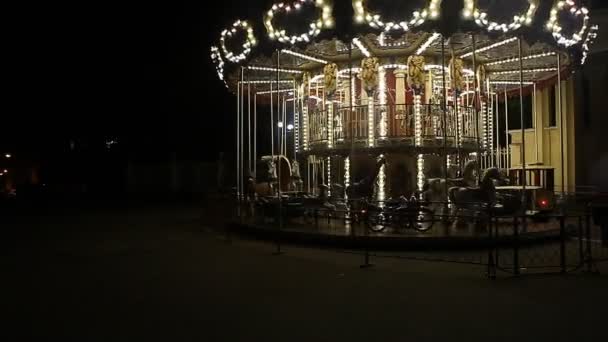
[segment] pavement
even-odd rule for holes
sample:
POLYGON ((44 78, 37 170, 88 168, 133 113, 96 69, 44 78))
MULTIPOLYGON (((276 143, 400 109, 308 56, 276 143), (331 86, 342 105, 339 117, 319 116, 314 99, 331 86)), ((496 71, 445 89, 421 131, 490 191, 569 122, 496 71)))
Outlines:
POLYGON ((1 303, 6 317, 0 335, 2 341, 405 341, 514 341, 607 341, 608 335, 605 324, 608 311, 608 266, 600 265, 601 274, 539 275, 515 278, 504 275, 493 281, 484 277, 485 268, 479 266, 373 257, 374 268, 361 269, 362 255, 283 245, 283 255, 273 255, 277 247, 267 242, 245 240, 235 236, 229 244, 221 232, 222 219, 227 209, 219 202, 209 202, 204 204, 158 205, 150 207, 64 211, 60 213, 30 214, 4 220, 1 265, 3 269, 1 303))

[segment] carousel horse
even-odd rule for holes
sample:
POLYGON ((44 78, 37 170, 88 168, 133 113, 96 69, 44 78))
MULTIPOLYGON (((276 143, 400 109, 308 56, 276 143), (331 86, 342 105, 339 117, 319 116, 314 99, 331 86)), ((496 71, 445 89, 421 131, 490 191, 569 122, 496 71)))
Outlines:
POLYGON ((476 183, 477 161, 470 161, 466 163, 462 178, 450 178, 446 179, 442 178, 432 178, 428 179, 424 187, 423 196, 430 202, 444 202, 447 200, 445 191, 447 182, 447 190, 456 187, 474 187, 476 183))
POLYGON ((295 158, 292 162, 291 167, 291 180, 290 184, 291 190, 298 192, 301 192, 303 187, 303 183, 298 162, 295 158))
POLYGON ((449 199, 454 204, 452 214, 457 215, 462 210, 470 210, 476 213, 482 212, 485 204, 486 205, 493 208, 496 203, 496 189, 493 181, 500 179, 500 171, 496 168, 490 168, 485 171, 479 187, 454 187, 449 190, 449 199))

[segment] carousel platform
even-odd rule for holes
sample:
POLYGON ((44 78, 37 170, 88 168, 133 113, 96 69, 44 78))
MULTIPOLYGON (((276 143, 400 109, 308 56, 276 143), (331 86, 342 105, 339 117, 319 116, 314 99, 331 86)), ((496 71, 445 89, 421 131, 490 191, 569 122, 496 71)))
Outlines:
MULTIPOLYGON (((281 227, 277 222, 243 218, 229 223, 228 228, 230 232, 242 235, 250 238, 288 243, 328 248, 386 250, 396 251, 415 250, 457 250, 486 249, 492 247, 511 247, 517 244, 521 246, 550 243, 560 239, 559 221, 553 220, 544 223, 534 222, 528 222, 525 229, 519 224, 517 238, 514 237, 514 228, 513 221, 503 220, 490 233, 488 228, 471 224, 457 227, 453 224, 435 223, 431 229, 425 232, 420 232, 413 229, 396 229, 388 227, 382 232, 372 232, 364 224, 355 224, 351 225, 346 221, 334 221, 321 218, 317 224, 307 224, 299 222, 284 222, 281 227)), ((566 223, 567 233, 573 235, 577 234, 576 222, 573 220, 566 223)))

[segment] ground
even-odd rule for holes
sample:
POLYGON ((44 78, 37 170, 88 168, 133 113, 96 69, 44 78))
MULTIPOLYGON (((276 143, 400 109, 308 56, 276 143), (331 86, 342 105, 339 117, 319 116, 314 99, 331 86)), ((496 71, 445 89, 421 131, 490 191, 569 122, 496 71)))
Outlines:
POLYGON ((502 277, 494 281, 486 279, 481 266, 374 258, 374 268, 360 269, 361 255, 284 245, 282 255, 272 255, 276 247, 271 243, 233 238, 230 244, 217 230, 221 223, 213 218, 219 204, 152 205, 124 208, 93 209, 16 215, 5 220, 2 263, 3 275, 2 305, 7 316, 2 334, 13 335, 3 341, 49 340, 106 341, 158 340, 163 341, 337 341, 380 341, 384 340, 415 341, 439 340, 496 341, 520 339, 534 341, 597 341, 608 340, 605 324, 608 311, 608 268, 601 266, 604 275, 594 276, 580 273, 564 276, 502 277))

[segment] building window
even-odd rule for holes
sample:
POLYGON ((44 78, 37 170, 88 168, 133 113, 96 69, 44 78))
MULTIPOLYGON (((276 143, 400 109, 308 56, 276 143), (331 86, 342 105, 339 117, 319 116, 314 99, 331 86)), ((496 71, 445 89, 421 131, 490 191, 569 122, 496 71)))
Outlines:
POLYGON ((550 88, 549 100, 549 109, 548 114, 549 118, 548 123, 549 123, 549 127, 556 127, 557 125, 557 86, 554 86, 550 88))
MULTIPOLYGON (((514 97, 509 99, 508 105, 509 109, 509 130, 514 130, 521 129, 521 112, 520 99, 518 95, 514 97)), ((529 129, 533 128, 532 101, 532 94, 523 97, 523 120, 525 129, 529 129)))

